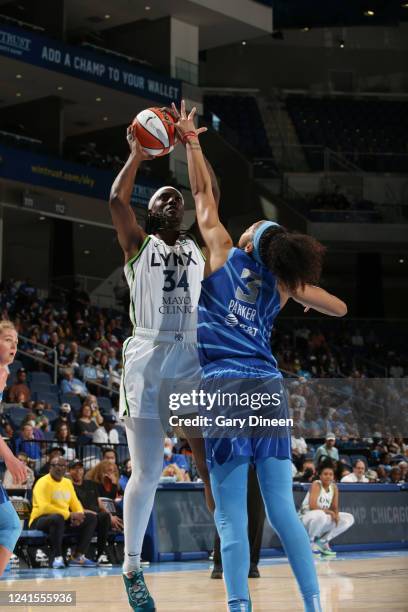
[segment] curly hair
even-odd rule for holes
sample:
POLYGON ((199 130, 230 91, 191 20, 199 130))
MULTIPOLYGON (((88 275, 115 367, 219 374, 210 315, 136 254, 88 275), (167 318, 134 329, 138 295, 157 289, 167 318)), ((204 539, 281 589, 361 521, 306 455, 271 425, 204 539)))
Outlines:
POLYGON ((119 480, 119 472, 118 467, 114 464, 107 460, 102 460, 87 472, 85 476, 85 480, 91 480, 98 483, 103 483, 103 475, 107 470, 109 468, 113 468, 115 480, 115 484, 117 484, 119 480))
POLYGON ((303 287, 307 284, 317 285, 320 278, 325 248, 321 243, 311 236, 295 232, 290 232, 282 227, 277 228, 273 227, 265 231, 260 240, 259 250, 262 261, 286 288, 291 292, 303 287))

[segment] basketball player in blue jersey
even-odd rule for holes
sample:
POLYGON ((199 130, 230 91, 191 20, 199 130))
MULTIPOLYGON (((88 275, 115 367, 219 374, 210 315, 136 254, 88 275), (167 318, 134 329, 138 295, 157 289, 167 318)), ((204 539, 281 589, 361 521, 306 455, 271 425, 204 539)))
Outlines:
MULTIPOLYGON (((176 384, 179 379, 201 377, 197 346, 197 311, 204 266, 204 257, 198 244, 201 239, 196 224, 187 232, 181 231, 184 209, 183 195, 172 186, 161 187, 149 201, 146 231, 138 224, 131 202, 131 195, 139 166, 145 159, 151 159, 143 150, 129 127, 127 137, 130 148, 130 156, 112 186, 110 197, 111 214, 125 258, 125 274, 130 290, 130 316, 133 326, 133 335, 126 340, 123 347, 123 370, 120 394, 120 413, 125 422, 127 438, 132 466, 132 474, 126 487, 124 501, 124 521, 125 549, 123 575, 130 605, 135 612, 155 611, 155 604, 146 586, 140 566, 140 555, 144 536, 153 505, 155 493, 163 467, 164 434, 160 411, 166 408, 160 400, 161 387, 171 380, 176 384)), ((212 501, 203 440, 189 436, 188 431, 183 431, 190 444, 200 475, 206 486, 207 505, 212 501)), ((209 164, 208 169, 212 176, 214 201, 218 201, 219 193, 215 176, 209 164)))
MULTIPOLYGON (((348 310, 343 302, 315 285, 319 279, 324 249, 313 237, 292 233, 271 221, 259 221, 247 229, 241 237, 237 248, 233 248, 231 237, 221 223, 212 194, 210 181, 193 121, 195 109, 187 116, 183 101, 176 128, 180 137, 186 140, 189 176, 196 207, 198 224, 208 251, 199 306, 198 341, 205 388, 215 391, 221 386, 221 379, 229 379, 229 392, 235 378, 238 387, 244 379, 261 381, 264 391, 275 388, 282 377, 271 351, 270 336, 274 320, 289 299, 293 299, 304 306, 332 316, 344 316, 348 310)), ((268 519, 281 540, 302 593, 305 612, 321 611, 318 581, 307 534, 296 513, 292 490, 290 431, 285 429, 276 435, 269 434, 269 427, 260 437, 229 437, 225 429, 222 439, 206 438, 211 485, 216 507, 214 516, 221 541, 221 552, 228 599, 228 612, 246 612, 252 609, 247 580, 250 560, 247 533, 247 514, 246 505, 248 464, 252 461, 256 469, 268 519)), ((283 392, 279 416, 288 415, 287 404, 283 392)))
MULTIPOLYGON (((0 483, 0 577, 2 576, 10 558, 21 532, 21 527, 19 518, 3 486, 0 483)), ((0 324, 0 403, 2 400, 3 392, 6 386, 6 382, 9 374, 8 366, 13 362, 17 349, 18 340, 17 333, 12 323, 8 321, 2 321, 0 324)), ((15 457, 6 443, 0 435, 0 455, 3 459, 14 480, 18 484, 24 482, 27 477, 26 466, 19 460, 15 457)))

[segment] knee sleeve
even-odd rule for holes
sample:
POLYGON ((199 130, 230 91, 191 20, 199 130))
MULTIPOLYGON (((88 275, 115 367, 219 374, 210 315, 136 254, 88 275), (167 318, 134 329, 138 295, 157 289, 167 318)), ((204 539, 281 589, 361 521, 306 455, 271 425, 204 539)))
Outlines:
POLYGON ((19 518, 11 502, 7 501, 0 505, 0 545, 12 552, 14 549, 22 530, 21 523, 19 518))

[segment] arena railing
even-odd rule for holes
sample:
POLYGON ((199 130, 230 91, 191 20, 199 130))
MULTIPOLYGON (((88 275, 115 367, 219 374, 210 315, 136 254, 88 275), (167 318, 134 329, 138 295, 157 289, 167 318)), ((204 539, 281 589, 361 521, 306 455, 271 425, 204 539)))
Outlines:
POLYGON ((52 372, 53 383, 57 385, 58 377, 58 359, 57 350, 38 342, 34 342, 29 338, 19 333, 19 341, 23 341, 24 345, 30 345, 33 347, 31 351, 18 347, 18 354, 22 355, 27 359, 33 360, 35 362, 47 366, 52 372), (52 355, 52 359, 46 359, 47 355, 52 355))
MULTIPOLYGON (((406 173, 408 169, 408 154, 390 151, 378 152, 364 152, 343 150, 337 151, 323 145, 301 144, 290 144, 282 140, 270 142, 272 150, 279 149, 279 163, 275 162, 279 167, 280 172, 305 172, 304 167, 300 164, 298 152, 301 152, 311 172, 323 172, 327 174, 334 172, 346 172, 363 175, 367 173, 406 173)), ((270 160, 274 158, 256 157, 257 162, 270 160)))
MULTIPOLYGON (((25 336, 19 334, 19 339, 23 341, 26 344, 32 345, 33 349, 32 351, 23 349, 19 347, 17 355, 22 355, 25 359, 29 359, 36 363, 49 369, 52 374, 53 384, 58 385, 58 376, 63 374, 65 370, 71 367, 58 363, 58 355, 57 350, 37 342, 34 342, 25 336), (47 355, 52 355, 52 360, 46 358, 47 355)), ((119 391, 112 385, 109 386, 96 381, 85 380, 82 382, 92 384, 92 387, 100 390, 107 391, 110 395, 119 396, 119 391)), ((93 355, 93 352, 89 349, 78 345, 79 353, 85 355, 93 355)))

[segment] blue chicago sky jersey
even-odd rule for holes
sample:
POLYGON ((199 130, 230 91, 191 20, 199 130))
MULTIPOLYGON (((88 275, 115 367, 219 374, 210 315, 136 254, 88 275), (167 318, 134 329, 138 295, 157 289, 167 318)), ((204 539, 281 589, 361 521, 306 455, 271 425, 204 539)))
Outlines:
POLYGON ((265 266, 261 265, 241 249, 232 248, 224 266, 202 281, 202 286, 198 309, 198 341, 200 360, 205 375, 213 375, 217 370, 230 371, 231 375, 238 374, 244 369, 250 368, 256 376, 269 376, 278 374, 276 361, 272 354, 270 343, 270 336, 274 321, 280 309, 280 296, 278 291, 276 278, 265 266))

